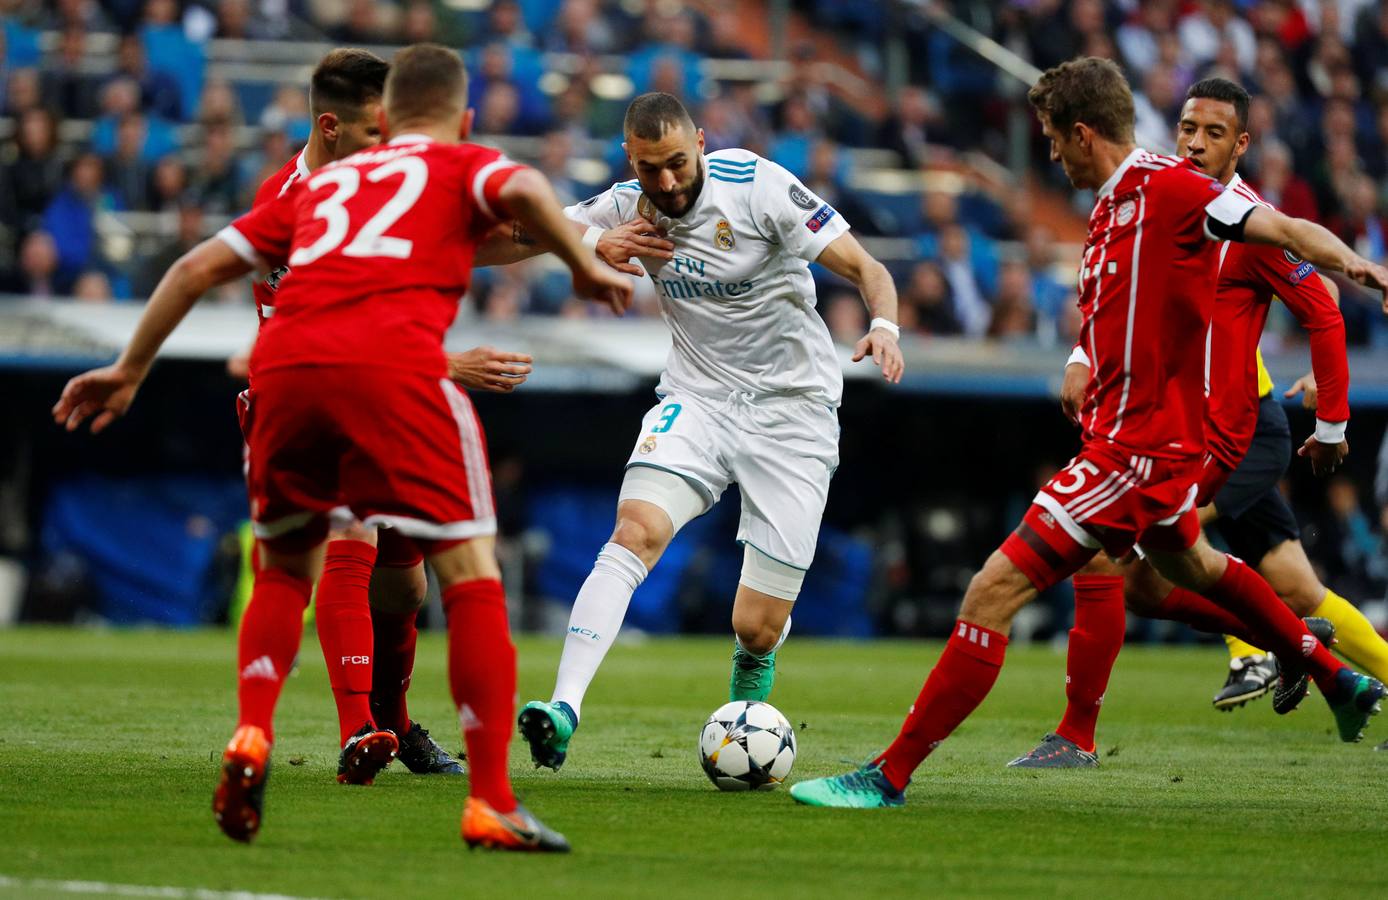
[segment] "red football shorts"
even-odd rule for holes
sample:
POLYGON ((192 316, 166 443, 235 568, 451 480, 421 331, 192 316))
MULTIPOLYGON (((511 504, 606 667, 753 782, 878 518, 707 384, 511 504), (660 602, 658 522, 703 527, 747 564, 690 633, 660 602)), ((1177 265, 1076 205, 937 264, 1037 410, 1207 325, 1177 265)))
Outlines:
MULTIPOLYGON (((257 375, 253 406, 243 415, 243 427, 248 429, 250 454, 248 481, 254 530, 259 540, 284 553, 312 547, 326 536, 329 516, 394 530, 405 537, 434 544, 455 542, 496 533, 495 510, 483 432, 469 398, 452 381, 381 369, 329 366, 281 369, 257 375)), ((401 563, 413 556, 387 539, 387 555, 401 563)))
POLYGON ((1170 460, 1131 455, 1112 445, 1089 445, 1041 489, 1019 527, 1005 540, 1001 551, 1024 573, 1038 590, 1045 590, 1076 572, 1100 549, 1115 559, 1125 557, 1138 542, 1153 550, 1179 552, 1193 546, 1200 532, 1194 499, 1203 459, 1170 460))
POLYGON ((1207 454, 1200 477, 1195 504, 1197 508, 1206 506, 1213 502, 1215 497, 1233 474, 1233 470, 1212 456, 1207 454))

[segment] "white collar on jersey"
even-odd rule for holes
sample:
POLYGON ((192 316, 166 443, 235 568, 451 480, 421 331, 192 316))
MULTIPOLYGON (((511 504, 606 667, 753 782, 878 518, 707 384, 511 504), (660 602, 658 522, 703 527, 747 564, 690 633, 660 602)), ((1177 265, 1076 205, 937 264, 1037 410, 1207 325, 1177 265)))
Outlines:
POLYGON ((301 150, 295 159, 295 169, 298 177, 302 179, 308 177, 310 173, 306 159, 306 146, 305 149, 301 150))
POLYGON ((425 135, 414 133, 408 133, 401 135, 395 136, 388 141, 388 145, 394 145, 406 143, 410 143, 433 142, 433 139, 425 135))
POLYGON ((1230 180, 1225 186, 1225 190, 1234 190, 1244 181, 1239 174, 1235 173, 1230 180))
POLYGON ((1126 172, 1134 163, 1140 155, 1146 152, 1140 148, 1135 148, 1123 161, 1104 184, 1098 189, 1097 198, 1101 199, 1110 195, 1126 172))

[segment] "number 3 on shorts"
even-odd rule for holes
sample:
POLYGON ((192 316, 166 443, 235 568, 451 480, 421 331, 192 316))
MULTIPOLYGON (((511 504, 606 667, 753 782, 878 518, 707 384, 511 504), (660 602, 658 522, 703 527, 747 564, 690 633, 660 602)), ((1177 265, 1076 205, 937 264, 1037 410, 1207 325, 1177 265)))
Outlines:
POLYGON ((1096 475, 1100 473, 1100 469, 1090 461, 1080 460, 1063 470, 1072 476, 1073 480, 1064 483, 1058 476, 1051 488, 1057 493, 1066 495, 1074 493, 1083 487, 1087 478, 1091 475, 1096 475))
POLYGON ((671 429, 676 419, 682 410, 682 406, 677 403, 672 403, 667 405, 662 409, 659 422, 652 429, 652 433, 666 433, 671 429))

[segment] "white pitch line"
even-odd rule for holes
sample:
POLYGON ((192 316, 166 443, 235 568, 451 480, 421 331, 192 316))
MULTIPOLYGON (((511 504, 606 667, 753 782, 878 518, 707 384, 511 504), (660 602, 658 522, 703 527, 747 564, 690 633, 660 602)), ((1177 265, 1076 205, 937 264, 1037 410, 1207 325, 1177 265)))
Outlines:
POLYGON ((75 894, 133 897, 166 898, 170 900, 312 900, 316 899, 279 894, 270 894, 245 891, 218 891, 209 889, 120 884, 91 881, 69 880, 24 879, 0 875, 0 888, 32 889, 36 891, 75 894))

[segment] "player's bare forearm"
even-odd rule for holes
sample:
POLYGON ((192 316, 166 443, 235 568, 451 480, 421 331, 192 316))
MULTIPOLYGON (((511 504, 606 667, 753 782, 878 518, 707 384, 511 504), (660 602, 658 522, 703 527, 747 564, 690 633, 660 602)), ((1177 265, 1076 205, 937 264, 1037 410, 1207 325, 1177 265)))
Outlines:
POLYGON ((1293 218, 1266 207, 1259 207, 1250 215, 1245 225, 1245 237, 1249 242, 1275 245, 1318 267, 1344 273, 1358 257, 1354 251, 1326 228, 1308 220, 1293 218))
MULTIPOLYGON (((541 239, 536 237, 518 219, 498 224, 477 249, 473 264, 476 268, 514 264, 549 252, 549 248, 541 239)), ((580 239, 587 229, 583 224, 567 220, 580 239)))
POLYGON ((130 340, 115 365, 134 373, 141 381, 147 373, 163 343, 207 290, 250 271, 250 267, 233 252, 229 246, 218 238, 210 238, 180 257, 162 278, 149 299, 130 340))
POLYGON ((501 198, 526 234, 536 242, 537 252, 554 252, 571 270, 585 270, 593 264, 593 254, 584 247, 581 240, 585 228, 566 218, 552 189, 545 178, 534 170, 523 170, 510 177, 501 190, 501 198))
POLYGON ((882 318, 896 323, 898 312, 898 298, 894 282, 887 268, 867 252, 851 233, 844 233, 829 243, 817 257, 816 262, 838 275, 852 282, 859 289, 871 318, 882 318))

